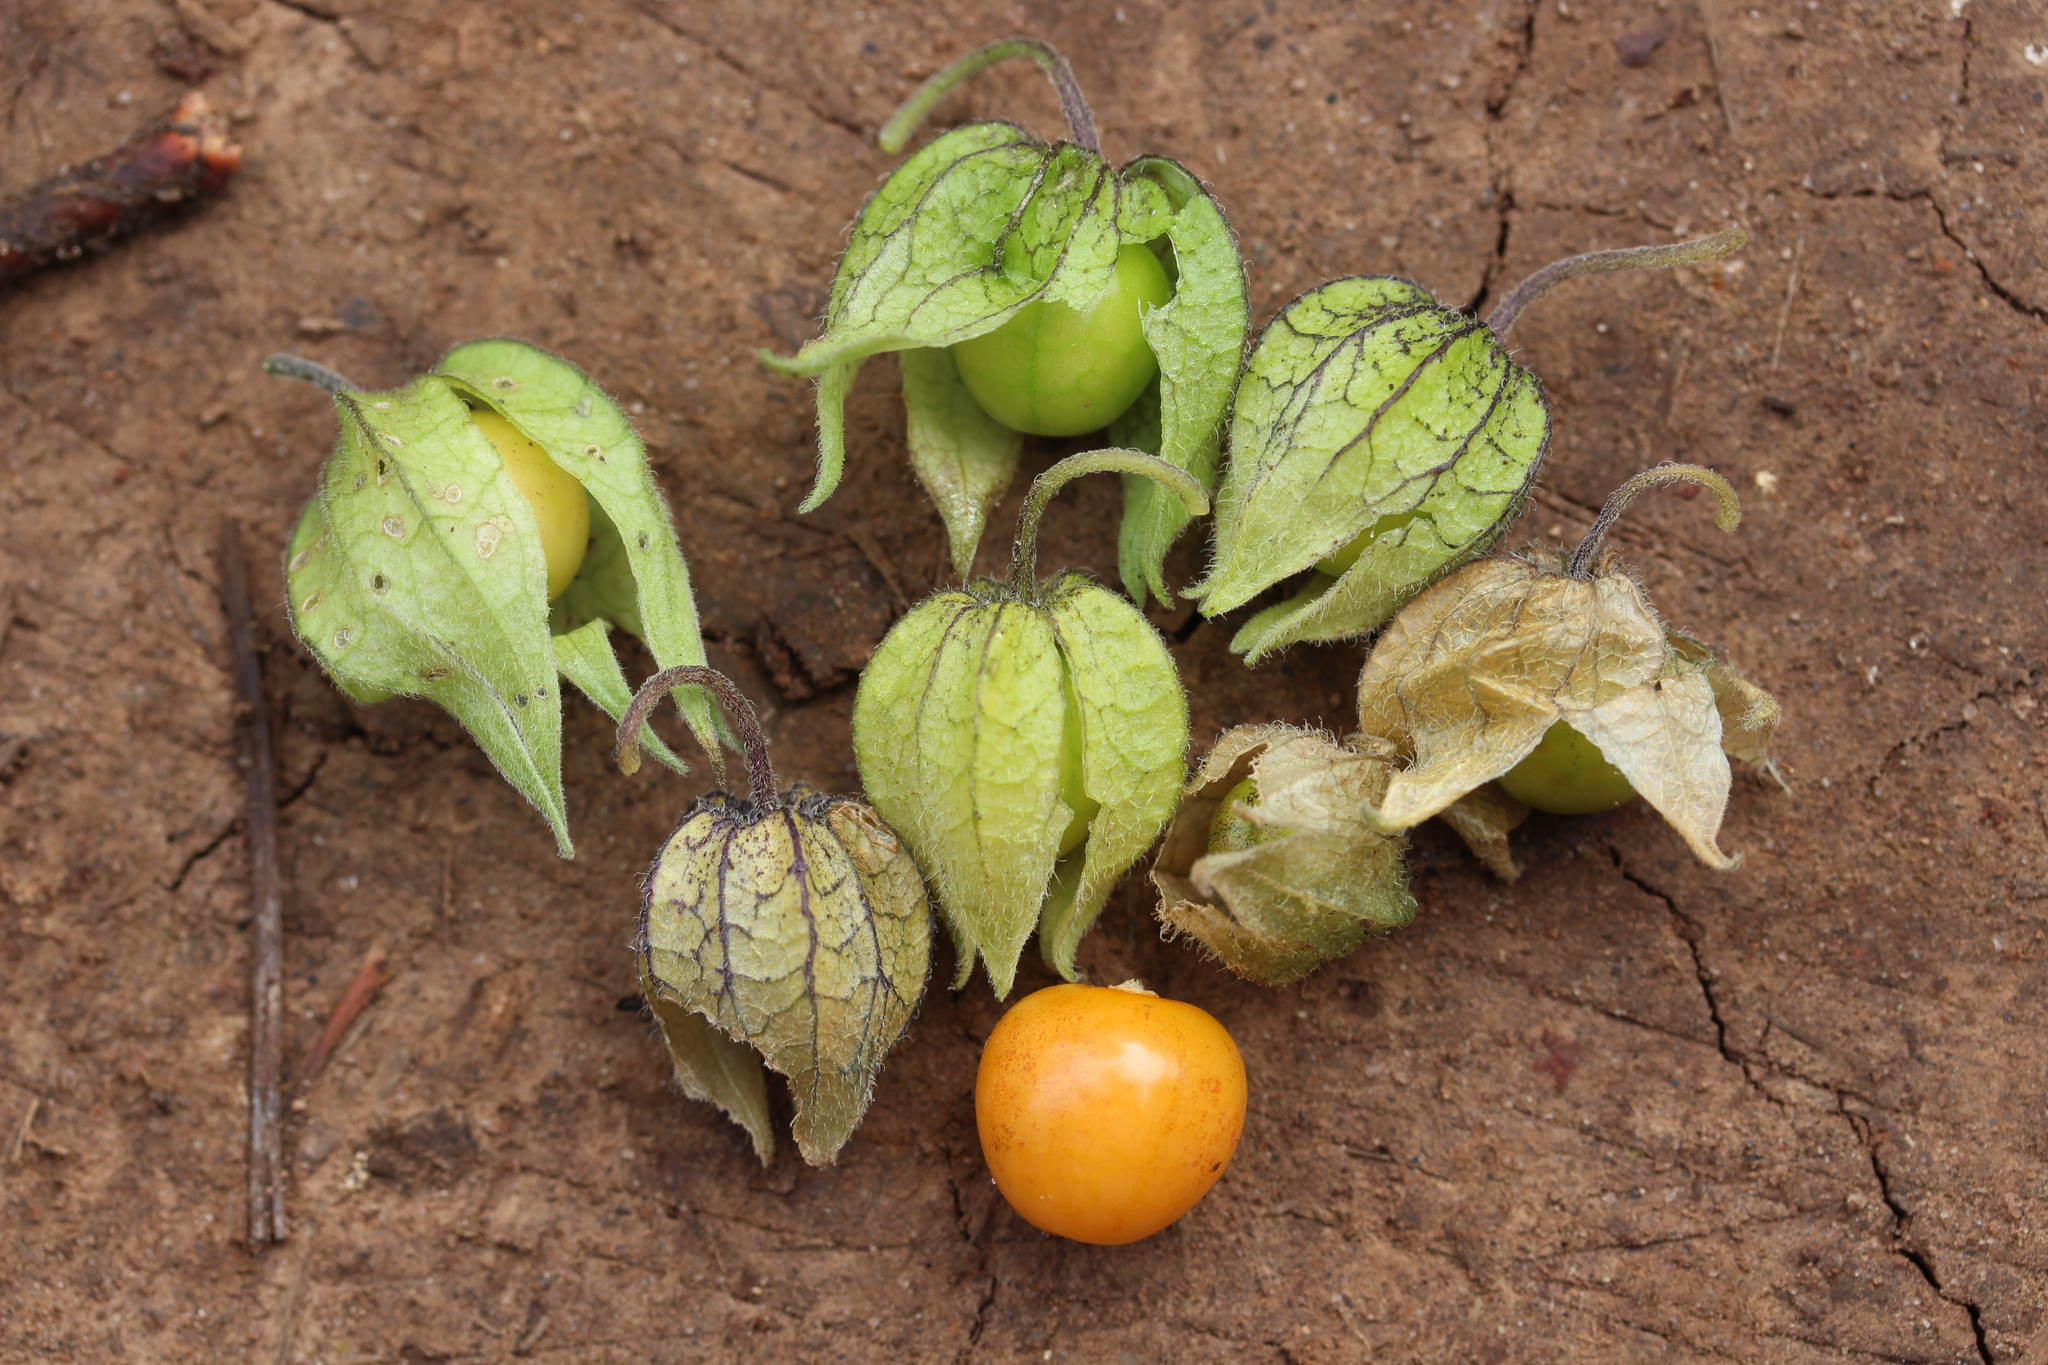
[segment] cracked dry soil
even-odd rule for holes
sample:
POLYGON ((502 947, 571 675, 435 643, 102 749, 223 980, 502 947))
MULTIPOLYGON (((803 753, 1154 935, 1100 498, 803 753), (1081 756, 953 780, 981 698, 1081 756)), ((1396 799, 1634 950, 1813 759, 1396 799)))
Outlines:
MULTIPOLYGON (((0 1360, 15 1361, 842 1361, 2048 1361, 2047 759, 2040 698, 2048 283, 2048 18, 2020 0, 1646 0, 873 5, 339 0, 55 0, 1 7, 7 192, 110 145, 195 78, 236 118, 246 167, 226 198, 171 229, 14 290, 0 317, 0 1360), (1575 537, 1627 473, 1677 455, 1723 469, 1749 500, 1735 538, 1676 495, 1641 506, 1617 537, 1662 606, 1782 698, 1788 790, 1739 781, 1725 838, 1747 866, 1714 875, 1641 809, 1529 827, 1520 884, 1494 884, 1440 831, 1415 842, 1419 921, 1282 993, 1238 983, 1158 937, 1134 878, 1082 954, 1098 980, 1134 974, 1223 1018, 1246 1050, 1254 1104, 1237 1162, 1209 1200, 1166 1234, 1118 1251, 1048 1241, 1006 1210, 979 1163, 969 1096, 977 1049, 999 1012, 984 988, 932 991, 838 1167, 756 1166, 739 1132, 668 1089, 624 952, 640 869, 706 777, 607 772, 605 723, 578 700, 567 714, 574 864, 446 718, 410 703, 353 711, 310 670, 282 627, 278 551, 333 431, 320 395, 257 374, 262 354, 292 347, 372 384, 399 383, 462 338, 514 332, 563 351, 629 402, 675 506, 719 665, 763 700, 784 777, 850 789, 849 679, 890 618, 942 577, 942 535, 906 470, 892 364, 872 363, 853 403, 847 485, 815 516, 792 515, 811 468, 808 391, 760 372, 748 351, 804 339, 854 208, 889 165, 870 135, 922 75, 975 44, 1023 29, 1071 53, 1115 158, 1162 150, 1214 183, 1243 240, 1260 322, 1300 289, 1343 272, 1399 272, 1474 307, 1551 257, 1748 223, 1754 245, 1721 268, 1579 281, 1534 308, 1514 338, 1556 403, 1555 446, 1520 534, 1575 537), (295 1068, 366 951, 386 948, 397 975, 290 1118, 292 1240, 259 1256, 241 1248, 248 890, 220 613, 206 550, 224 513, 252 528, 282 771, 289 1058, 295 1068)), ((1277 719, 1344 725, 1358 648, 1303 648, 1250 673, 1180 606, 1165 610, 1204 745, 1226 724, 1277 719)), ((1112 569, 1115 486, 1090 482, 1049 518, 1044 561, 1112 569)), ((1053 96, 1030 70, 995 70, 939 111, 1053 126, 1053 96)))

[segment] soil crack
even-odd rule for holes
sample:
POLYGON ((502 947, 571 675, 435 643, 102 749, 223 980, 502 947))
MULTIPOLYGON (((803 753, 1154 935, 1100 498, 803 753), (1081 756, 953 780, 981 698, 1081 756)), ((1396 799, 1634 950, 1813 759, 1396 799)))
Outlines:
POLYGON ((665 30, 707 51, 717 61, 756 86, 794 100, 821 122, 851 134, 865 145, 871 142, 869 133, 856 122, 826 110, 764 78, 760 73, 716 43, 676 22, 667 15, 659 4, 642 0, 634 8, 665 30))
POLYGON ((2027 303, 1994 275, 1972 246, 1954 228, 1932 190, 1920 189, 1907 192, 1868 188, 1829 193, 1808 189, 1812 198, 1831 201, 1847 198, 1876 198, 1881 196, 1897 203, 1925 202, 1932 212, 1942 233, 1976 269, 1986 289, 2017 314, 2048 326, 2048 311, 2027 303))
POLYGON ((1979 1305, 1944 1288, 1929 1255, 1922 1248, 1908 1244, 1906 1226, 1913 1213, 1894 1191, 1878 1149, 1878 1139, 1867 1119, 1843 1106, 1840 1110, 1863 1145, 1882 1200, 1893 1217, 1893 1234, 1898 1244, 1893 1250, 1914 1267, 1931 1291, 1943 1301, 1964 1310, 1971 1326, 1981 1365, 1995 1365, 1979 1305))
POLYGON ((1526 6, 1520 23, 1514 65, 1497 94, 1489 97, 1485 103, 1487 155, 1493 169, 1492 186, 1497 216, 1497 230, 1494 250, 1483 271, 1478 288, 1467 308, 1476 316, 1481 316, 1492 294, 1497 274, 1505 268, 1513 215, 1516 205, 1504 158, 1497 139, 1505 118, 1505 110, 1532 62, 1536 20, 1539 6, 1526 6))
POLYGON ((1749 1085, 1774 1103, 1779 1103, 1751 1076, 1748 1060, 1730 1044, 1727 1027, 1713 985, 1715 975, 1706 962, 1701 945, 1703 932, 1698 923, 1681 910, 1673 897, 1631 871, 1619 848, 1609 844, 1607 851, 1616 872, 1636 888, 1664 905, 1677 931, 1677 935, 1687 946, 1704 1000, 1715 1029, 1715 1045, 1725 1060, 1741 1069, 1749 1085))
MULTIPOLYGON (((1969 718, 1961 718, 1907 737, 1894 743, 1876 765, 1866 784, 1869 794, 1874 798, 1879 797, 1878 785, 1884 778, 1886 773, 1905 752, 1920 747, 1943 736, 1967 728, 1971 723, 1969 718)), ((1975 693, 1969 704, 1980 705, 1988 701, 2000 701, 2007 697, 2009 690, 2000 686, 1975 693)))

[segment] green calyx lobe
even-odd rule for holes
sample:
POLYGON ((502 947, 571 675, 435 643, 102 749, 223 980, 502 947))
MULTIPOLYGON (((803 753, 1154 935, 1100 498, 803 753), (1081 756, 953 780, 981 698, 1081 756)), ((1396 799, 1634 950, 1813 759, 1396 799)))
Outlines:
MULTIPOLYGON (((459 345, 429 373, 394 391, 365 391, 316 364, 272 356, 267 370, 316 382, 334 394, 340 436, 290 541, 285 569, 293 630, 338 686, 365 705, 396 695, 424 696, 457 717, 501 772, 547 819, 563 857, 573 856, 561 777, 559 674, 616 718, 632 693, 606 637, 615 626, 641 639, 661 665, 699 663, 705 658, 688 574, 665 502, 647 467, 644 448, 617 404, 571 363, 521 341, 497 339, 459 345), (579 484, 588 500, 589 540, 571 578, 550 601, 546 542, 535 511, 476 416, 494 414, 579 484)), ((706 697, 693 691, 679 698, 693 731, 717 761, 717 728, 706 697)), ((650 733, 648 751, 680 771, 682 764, 650 733)))
POLYGON ((1188 736, 1186 700, 1164 641, 1129 601, 1077 573, 1035 581, 1036 526, 1048 498, 1070 478, 1095 470, 1155 478, 1175 492, 1191 517, 1205 511, 1205 498, 1192 476, 1140 451, 1107 450, 1071 457, 1040 476, 1027 497, 1009 581, 984 580, 928 598, 895 625, 863 672, 852 715, 855 751, 867 797, 905 842, 931 884, 958 950, 956 985, 964 985, 980 957, 998 996, 1008 995, 1024 944, 1035 928, 1045 960, 1064 976, 1075 980, 1074 952, 1119 878, 1145 852, 1170 816, 1180 788, 1188 736))
MULTIPOLYGON (((839 482, 844 461, 844 397, 865 357, 891 351, 900 356, 912 464, 945 520, 955 570, 968 575, 988 516, 1014 476, 1024 431, 1071 436, 1108 426, 1117 444, 1156 455, 1213 487, 1224 415, 1244 345, 1248 315, 1242 266, 1223 214, 1195 178, 1171 160, 1147 156, 1113 169, 1099 153, 1091 119, 1063 59, 1041 42, 1013 40, 982 49, 934 76, 882 133, 884 150, 898 150, 944 92, 994 60, 1028 55, 1049 72, 1068 112, 1073 141, 1046 143, 1007 123, 982 123, 945 132, 910 157, 861 209, 833 285, 822 334, 793 357, 761 356, 772 369, 817 379, 820 475, 802 510, 820 506, 839 482)), ((1138 477, 1127 481, 1118 571, 1134 597, 1166 596, 1162 565, 1167 550, 1190 518, 1178 501, 1138 477)))
POLYGON ((1249 663, 1291 642, 1346 639, 1373 631, 1428 582, 1488 549, 1520 508, 1548 446, 1551 415, 1534 376, 1511 359, 1502 340, 1526 304, 1560 280, 1593 271, 1677 264, 1727 254, 1746 240, 1739 227, 1697 242, 1574 257, 1535 273, 1484 322, 1439 303, 1417 284, 1383 276, 1334 280, 1295 299, 1265 330, 1253 347, 1236 392, 1230 436, 1231 461, 1216 498, 1215 558, 1208 576, 1190 591, 1208 616, 1230 611, 1291 576, 1313 569, 1292 598, 1252 615, 1231 642, 1249 663))
POLYGON ((788 1078, 795 1103, 793 1134, 807 1163, 829 1165, 864 1115, 878 1069, 921 997, 928 969, 930 917, 922 880, 896 835, 864 804, 797 785, 779 795, 752 709, 730 681, 706 668, 684 668, 658 673, 642 690, 621 725, 618 757, 627 772, 637 766, 636 732, 669 689, 683 683, 711 688, 727 704, 746 753, 752 799, 714 792, 698 800, 664 846, 647 875, 636 950, 643 988, 668 1043, 677 1080, 687 1095, 716 1104, 748 1130, 765 1165, 775 1148, 762 1064, 788 1078))
POLYGON ((1208 615, 1233 609, 1283 579, 1315 566, 1325 570, 1302 594, 1253 616, 1231 643, 1251 661, 1289 642, 1345 638, 1377 627, 1415 589, 1452 564, 1485 549, 1528 487, 1548 441, 1550 419, 1537 384, 1481 322, 1436 303, 1421 287, 1393 278, 1354 278, 1326 284, 1292 303, 1260 336, 1240 382, 1231 432, 1232 462, 1218 496, 1215 563, 1208 578, 1191 591, 1208 615))

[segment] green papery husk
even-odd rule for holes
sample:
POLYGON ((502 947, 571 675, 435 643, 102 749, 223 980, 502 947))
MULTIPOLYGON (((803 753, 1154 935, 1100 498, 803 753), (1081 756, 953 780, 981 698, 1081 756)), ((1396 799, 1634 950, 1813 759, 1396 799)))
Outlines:
POLYGON ((959 951, 955 988, 965 985, 979 956, 999 998, 1009 994, 1024 943, 1037 927, 1046 960, 1067 979, 1075 979, 1074 953, 1117 881, 1153 841, 1174 807, 1187 743, 1186 703, 1170 656, 1155 631, 1129 603, 1081 575, 1069 574, 1043 585, 1026 601, 988 580, 929 598, 896 624, 863 672, 852 715, 855 750, 867 796, 906 842, 932 887, 959 951), (1083 791, 1100 805, 1083 844, 1062 862, 1057 853, 1073 811, 1059 797, 1069 684, 1080 728, 1083 791))
POLYGON ((1075 957, 1079 943, 1095 922, 1117 882, 1155 841, 1177 804, 1188 746, 1188 706, 1174 662, 1158 632, 1127 601, 1079 574, 1068 574, 1046 598, 1046 607, 1071 682, 1072 704, 1079 706, 1083 790, 1101 806, 1089 825, 1087 839, 1073 855, 1083 859, 1069 893, 1064 886, 1047 898, 1039 919, 1039 947, 1044 960, 1066 980, 1077 980, 1075 957))
MULTIPOLYGON (((573 856, 560 773, 561 716, 557 675, 567 676, 615 716, 626 684, 615 660, 606 669, 587 629, 619 624, 643 640, 661 666, 704 661, 688 574, 666 505, 646 465, 644 447, 617 405, 572 364, 524 342, 497 338, 456 347, 432 372, 395 391, 335 393, 341 433, 287 550, 288 611, 295 633, 341 688, 366 705, 392 695, 424 696, 455 715, 501 772, 547 819, 563 857, 573 856), (546 597, 546 567, 532 510, 469 413, 492 407, 581 483, 590 501, 592 542, 578 575, 551 608, 546 597)), ((700 690, 677 695, 691 727, 717 763, 718 727, 700 690)), ((648 750, 673 767, 681 763, 649 733, 648 750)))
MULTIPOLYGON (((1218 204, 1180 164, 1162 157, 1141 157, 1125 167, 1124 176, 1143 176, 1160 184, 1173 211, 1163 240, 1170 250, 1160 252, 1176 288, 1169 303, 1141 314, 1141 326, 1161 369, 1155 385, 1111 430, 1111 444, 1152 453, 1195 476, 1205 492, 1214 492, 1224 423, 1248 336, 1249 310, 1245 278, 1234 235, 1218 204)), ((1142 607, 1148 591, 1164 603, 1174 600, 1162 576, 1165 554, 1192 518, 1178 499, 1152 479, 1126 474, 1124 515, 1119 535, 1119 575, 1132 600, 1142 607)))
POLYGON ((1419 285, 1386 277, 1352 277, 1320 286, 1296 299, 1260 334, 1238 384, 1231 423, 1231 461, 1217 496, 1215 555, 1209 573, 1190 593, 1211 617, 1227 611, 1376 531, 1352 565, 1335 578, 1317 572, 1294 598, 1252 616, 1231 642, 1249 663, 1294 641, 1347 639, 1376 629, 1428 582, 1487 549, 1517 511, 1548 445, 1549 413, 1535 377, 1515 363, 1485 323, 1440 305, 1419 285))
POLYGON ((1391 751, 1376 741, 1357 737, 1342 746, 1320 731, 1277 724, 1235 727, 1220 738, 1189 783, 1151 871, 1161 898, 1157 913, 1167 932, 1192 937, 1212 956, 1241 976, 1272 986, 1288 985, 1359 946, 1370 935, 1410 923, 1417 910, 1402 868, 1403 839, 1381 833, 1361 814, 1361 805, 1379 801, 1389 783, 1391 751), (1248 776, 1255 782, 1259 801, 1240 815, 1273 833, 1249 846, 1212 849, 1212 832, 1223 804, 1248 776))
MULTIPOLYGON (((1170 159, 1145 156, 1114 172, 1099 155, 1067 143, 1042 143, 1008 123, 981 123, 944 133, 908 159, 862 208, 834 281, 822 334, 793 357, 760 354, 771 370, 817 379, 818 480, 799 510, 812 511, 829 497, 842 477, 845 448, 844 402, 863 359, 883 352, 900 352, 912 465, 945 519, 954 570, 968 576, 988 514, 1013 477, 1022 438, 985 415, 964 388, 945 348, 998 329, 1028 304, 1045 301, 1089 310, 1112 284, 1118 252, 1127 243, 1150 243, 1176 285, 1173 300, 1142 315, 1141 327, 1161 366, 1151 423, 1125 441, 1196 475, 1206 492, 1213 487, 1222 422, 1246 336, 1248 313, 1242 265, 1221 211, 1196 179, 1170 159)), ((1153 495, 1149 481, 1129 479, 1119 557, 1124 580, 1141 604, 1147 588, 1164 598, 1162 558, 1189 518, 1172 497, 1153 495)))
POLYGON ((921 998, 929 963, 930 915, 922 881, 899 840, 864 804, 796 787, 771 811, 716 792, 699 801, 668 841, 647 877, 637 949, 641 975, 685 1094, 715 1103, 747 1130, 764 1165, 774 1149, 761 1063, 788 1078, 796 1107, 792 1132, 806 1163, 830 1165, 869 1107, 875 1075, 921 998))

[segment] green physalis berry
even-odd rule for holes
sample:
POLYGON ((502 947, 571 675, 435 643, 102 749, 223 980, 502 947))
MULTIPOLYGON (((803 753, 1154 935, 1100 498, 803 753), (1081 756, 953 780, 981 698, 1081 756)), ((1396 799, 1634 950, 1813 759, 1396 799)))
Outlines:
POLYGON ((1158 363, 1143 334, 1140 309, 1157 309, 1173 299, 1172 286, 1158 257, 1146 245, 1126 244, 1119 252, 1110 285, 1093 306, 1084 311, 1064 303, 1043 301, 1026 305, 999 328, 957 344, 951 351, 961 379, 982 410, 1001 424, 1022 433, 1052 437, 1076 436, 1100 429, 1124 414, 1158 374, 1158 363))
POLYGON ((1253 814, 1260 806, 1258 779, 1247 775, 1218 800, 1210 824, 1206 848, 1209 853, 1236 852, 1273 842, 1299 831, 1283 825, 1262 823, 1253 814))
POLYGON ((891 628, 862 675, 851 716, 855 751, 867 796, 905 841, 932 885, 958 948, 956 987, 965 983, 979 954, 998 997, 1008 995, 1024 942, 1037 927, 1045 961, 1071 981, 1076 948, 1119 878, 1151 844, 1177 804, 1188 737, 1186 700, 1172 659, 1159 635, 1129 601, 1076 572, 1034 582, 1037 525, 1047 502, 1069 479, 1098 470, 1158 479, 1193 517, 1207 509, 1195 477, 1141 451, 1105 450, 1069 457, 1038 477, 1026 498, 1008 582, 984 580, 928 598, 891 628))
POLYGON ((1609 527, 1631 499, 1647 488, 1680 480, 1700 484, 1718 495, 1720 528, 1733 532, 1741 514, 1734 490, 1721 476, 1696 465, 1662 465, 1637 476, 1612 495, 1586 538, 1571 555, 1535 547, 1519 556, 1490 556, 1462 566, 1403 607, 1376 642, 1358 682, 1360 729, 1387 742, 1404 765, 1361 814, 1390 835, 1442 814, 1489 867, 1508 880, 1517 875, 1506 837, 1527 813, 1524 801, 1569 814, 1610 808, 1633 790, 1664 816, 1705 864, 1729 870, 1740 860, 1721 851, 1717 841, 1731 787, 1731 757, 1772 773, 1767 749, 1780 715, 1775 701, 1704 646, 1662 624, 1637 581, 1602 547, 1609 527), (1527 767, 1545 748, 1566 748, 1591 751, 1576 773, 1555 761, 1527 767))
POLYGON ((1220 738, 1189 782, 1151 872, 1161 898, 1157 912, 1168 933, 1185 934, 1239 975, 1270 985, 1285 985, 1357 947, 1373 933, 1409 923, 1417 911, 1401 865, 1403 839, 1375 830, 1363 811, 1384 796, 1393 770, 1391 748, 1359 737, 1342 746, 1318 731, 1275 724, 1234 727, 1220 738))
POLYGON ((1528 303, 1562 279, 1597 271, 1676 265, 1730 254, 1747 240, 1740 227, 1692 242, 1594 253, 1554 263, 1515 288, 1484 322, 1439 303, 1418 285, 1390 277, 1353 277, 1318 286, 1288 305, 1257 339, 1237 388, 1230 435, 1230 463, 1216 500, 1215 558, 1207 578, 1189 591, 1211 617, 1233 609, 1295 574, 1312 571, 1296 596, 1252 615, 1230 644, 1250 662, 1293 642, 1345 639, 1372 631, 1437 575, 1485 551, 1513 519, 1547 449, 1551 417, 1536 378, 1509 358, 1503 339, 1528 303))
MULTIPOLYGON (((942 513, 956 572, 968 575, 990 510, 1011 482, 1025 433, 1065 437, 1108 428, 1119 446, 1142 449, 1193 475, 1205 492, 1213 485, 1222 424, 1248 328, 1245 280, 1232 235, 1217 205, 1193 176, 1172 160, 1146 156, 1114 169, 1102 157, 1091 116, 1066 61, 1042 41, 1015 38, 983 48, 931 77, 879 135, 883 150, 899 152, 934 105, 958 83, 996 61, 1025 55, 1043 67, 1060 93, 1073 140, 1042 143, 1011 123, 979 123, 942 134, 905 162, 862 209, 835 277, 822 334, 791 359, 762 355, 772 369, 817 378, 820 475, 802 510, 818 507, 837 487, 844 458, 843 400, 866 356, 899 353, 912 464, 942 513)), ((1164 599, 1163 556, 1189 519, 1179 500, 1144 478, 1129 478, 1118 554, 1121 579, 1140 604, 1148 591, 1164 599)))
POLYGON ((708 668, 684 667, 661 671, 644 685, 622 721, 615 757, 628 774, 638 769, 637 739, 644 721, 673 687, 707 687, 718 696, 739 733, 748 769, 751 800, 714 791, 695 802, 646 875, 636 948, 643 991, 663 1031, 680 1085, 693 1098, 711 1101, 748 1130, 765 1165, 774 1149, 762 1062, 788 1079, 796 1106, 792 1132, 807 1163, 829 1165, 867 1110, 875 1075, 921 998, 929 965, 930 914, 923 882, 897 836, 864 804, 797 785, 780 795, 753 709, 730 680, 708 668))
POLYGON ((1554 814, 1596 814, 1619 808, 1635 797, 1635 790, 1626 776, 1603 756, 1596 744, 1562 720, 1553 723, 1533 751, 1496 780, 1504 791, 1531 808, 1554 814))
MULTIPOLYGON (((426 697, 454 713, 505 776, 547 819, 563 856, 573 856, 561 779, 559 673, 615 718, 623 714, 632 693, 606 636, 615 625, 642 639, 662 666, 703 662, 704 654, 688 574, 666 506, 646 464, 644 448, 617 404, 572 364, 526 343, 498 338, 459 346, 431 372, 394 391, 365 391, 325 368, 285 355, 266 360, 267 371, 314 381, 334 394, 340 437, 289 544, 288 609, 293 629, 339 687, 365 705, 403 694, 426 697)), ((694 689, 679 698, 695 734, 715 756, 715 724, 706 697, 694 689)), ((682 764, 650 732, 649 751, 680 771, 682 764)))

